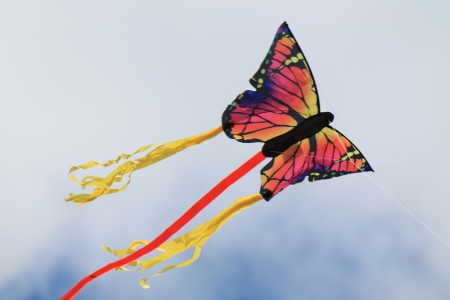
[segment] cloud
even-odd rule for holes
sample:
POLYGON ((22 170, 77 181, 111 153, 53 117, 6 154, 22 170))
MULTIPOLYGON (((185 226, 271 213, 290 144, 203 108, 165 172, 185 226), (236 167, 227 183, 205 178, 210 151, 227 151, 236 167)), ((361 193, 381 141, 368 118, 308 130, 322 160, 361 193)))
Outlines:
MULTIPOLYGON (((317 81, 323 110, 333 111, 337 118, 334 124, 360 148, 377 172, 370 175, 446 241, 450 241, 446 177, 450 159, 445 155, 449 105, 446 96, 450 43, 446 37, 448 4, 394 3, 388 1, 366 4, 353 1, 310 3, 286 1, 206 3, 199 0, 185 3, 101 2, 54 3, 46 1, 32 4, 0 3, 0 36, 5 46, 0 50, 0 122, 1 186, 0 237, 4 253, 0 259, 0 299, 55 299, 84 276, 114 259, 99 246, 123 247, 135 239, 150 239, 156 236, 211 187, 260 149, 260 145, 243 145, 229 140, 223 135, 134 174, 130 187, 123 193, 102 198, 82 207, 63 202, 68 193, 79 191, 67 178, 67 170, 73 165, 92 160, 105 161, 149 143, 169 141, 203 132, 219 125, 222 111, 242 90, 251 89, 248 80, 259 65, 278 25, 287 20, 306 54, 317 81)), ((258 204, 234 218, 208 242, 199 261, 189 268, 178 269, 150 280, 151 290, 140 289, 138 279, 154 274, 114 272, 94 281, 80 294, 79 299, 169 298, 198 299, 441 299, 448 298, 449 249, 362 174, 311 184, 305 183, 288 188, 270 202, 258 204)), ((186 230, 212 217, 237 198, 259 191, 259 166, 228 190, 187 226, 186 230)))

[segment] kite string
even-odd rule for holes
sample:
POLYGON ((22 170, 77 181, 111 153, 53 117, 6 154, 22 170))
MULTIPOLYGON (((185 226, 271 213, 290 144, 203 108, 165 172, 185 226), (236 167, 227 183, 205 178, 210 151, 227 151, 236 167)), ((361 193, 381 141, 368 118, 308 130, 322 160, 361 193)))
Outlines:
POLYGON ((433 234, 440 240, 448 247, 450 248, 450 245, 434 231, 421 220, 413 213, 407 208, 398 200, 382 186, 371 177, 365 172, 363 172, 368 178, 382 190, 390 197, 395 201, 412 216, 427 229, 433 234))
POLYGON ((380 184, 370 176, 367 173, 354 163, 352 159, 350 158, 346 148, 341 140, 340 136, 339 135, 333 127, 334 131, 343 148, 344 148, 346 152, 348 157, 348 161, 352 163, 366 176, 376 185, 386 194, 405 210, 414 218, 420 223, 434 235, 448 247, 450 248, 450 244, 449 244, 441 237, 434 231, 428 226, 418 217, 406 207, 395 197, 389 192, 380 184))
POLYGON ((248 160, 220 182, 201 198, 177 220, 162 233, 147 245, 141 248, 135 252, 114 262, 112 262, 101 268, 81 280, 60 299, 62 300, 69 300, 74 298, 83 287, 91 281, 107 272, 136 260, 142 256, 154 250, 166 241, 186 224, 217 197, 226 189, 263 161, 266 157, 260 151, 248 160))
MULTIPOLYGON (((420 223, 434 235, 448 247, 450 248, 450 244, 448 243, 434 231, 419 218, 404 205, 388 191, 380 184, 374 179, 353 162, 353 161, 348 155, 347 149, 344 146, 339 135, 333 127, 332 127, 339 140, 341 144, 344 148, 348 157, 349 161, 352 163, 366 176, 386 194, 405 210, 414 218, 420 223)), ((323 89, 321 88, 320 90, 324 97, 327 103, 333 111, 335 111, 334 110, 331 104, 328 100, 323 89)), ((343 125, 337 116, 335 116, 336 119, 341 126, 344 132, 344 133, 348 135, 343 125)))
MULTIPOLYGON (((448 247, 450 248, 450 244, 449 244, 441 237, 412 212, 396 198, 380 184, 376 181, 358 166, 353 162, 353 161, 348 155, 347 149, 344 146, 339 135, 333 127, 332 127, 339 140, 341 144, 344 148, 348 157, 349 161, 352 163, 366 176, 386 194, 405 210, 414 218, 440 240, 448 247)), ((331 104, 328 100, 323 89, 321 88, 320 90, 324 97, 328 105, 330 106, 331 110, 335 111, 334 110, 331 104)), ((337 116, 335 116, 336 119, 341 126, 344 132, 344 133, 348 135, 343 125, 337 116)))

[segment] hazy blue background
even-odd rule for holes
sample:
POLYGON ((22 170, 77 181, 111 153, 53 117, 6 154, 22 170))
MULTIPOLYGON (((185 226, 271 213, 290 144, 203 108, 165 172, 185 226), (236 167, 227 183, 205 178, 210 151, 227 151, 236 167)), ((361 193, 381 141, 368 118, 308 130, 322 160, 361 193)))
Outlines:
MULTIPOLYGON (((323 111, 332 111, 341 123, 335 122, 336 129, 343 130, 365 155, 377 173, 369 174, 444 239, 450 242, 449 149, 450 2, 444 1, 347 1, 274 1, 37 1, 0 1, 0 20, 0 299, 57 299, 83 277, 114 259, 100 248, 102 244, 121 249, 134 239, 153 239, 211 187, 260 149, 260 145, 239 144, 222 135, 208 142, 134 174, 127 192, 101 198, 83 207, 63 201, 69 192, 81 191, 66 175, 70 167, 93 159, 103 162, 152 142, 163 142, 198 134, 219 125, 222 111, 238 94, 251 87, 248 81, 260 64, 280 23, 287 21, 305 53, 317 80, 323 111)), ((139 286, 139 278, 152 275, 157 269, 141 273, 111 272, 89 284, 76 299, 450 299, 450 249, 362 174, 314 183, 306 183, 288 188, 268 203, 261 202, 230 221, 207 244, 200 259, 190 267, 173 270, 148 282, 153 287, 146 291, 139 286)), ((207 220, 239 197, 259 192, 259 170, 261 165, 224 193, 191 223, 189 229, 207 220)), ((186 259, 190 253, 174 260, 186 259)))

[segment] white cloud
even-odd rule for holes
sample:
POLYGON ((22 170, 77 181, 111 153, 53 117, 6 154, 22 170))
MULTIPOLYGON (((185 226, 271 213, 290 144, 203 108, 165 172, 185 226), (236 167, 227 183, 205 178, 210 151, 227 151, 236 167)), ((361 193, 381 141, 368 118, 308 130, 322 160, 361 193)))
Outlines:
MULTIPOLYGON (((384 1, 368 4, 354 1, 302 3, 298 1, 201 2, 168 3, 83 1, 71 4, 51 2, 3 2, 0 6, 0 126, 1 184, 0 237, 3 251, 0 274, 0 298, 42 299, 57 297, 84 276, 113 259, 99 245, 122 247, 134 239, 152 239, 209 189, 259 149, 259 145, 242 145, 222 136, 134 174, 130 187, 123 193, 102 198, 81 208, 62 199, 78 189, 67 178, 68 167, 94 159, 102 162, 152 142, 172 140, 206 131, 219 125, 222 110, 242 91, 250 88, 248 81, 259 65, 278 25, 287 21, 308 58, 319 87, 323 110, 332 110, 342 124, 336 123, 367 157, 377 172, 370 175, 448 242, 450 239, 446 181, 450 159, 446 155, 449 102, 446 90, 450 70, 447 3, 428 5, 420 1, 406 4, 384 1)), ((324 182, 292 186, 268 203, 261 203, 239 215, 217 233, 206 246, 201 259, 189 268, 175 270, 151 280, 152 290, 141 290, 137 281, 148 274, 110 273, 88 285, 79 298, 138 299, 143 297, 197 299, 313 299, 440 299, 448 297, 449 249, 361 174, 324 182)), ((207 220, 238 197, 259 191, 259 169, 255 169, 197 217, 188 228, 207 220)))

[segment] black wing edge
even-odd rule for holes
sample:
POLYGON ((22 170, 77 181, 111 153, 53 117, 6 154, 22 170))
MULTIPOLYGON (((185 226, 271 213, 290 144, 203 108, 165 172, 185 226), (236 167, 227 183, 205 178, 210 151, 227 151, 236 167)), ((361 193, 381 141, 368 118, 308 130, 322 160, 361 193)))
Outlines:
MULTIPOLYGON (((306 58, 306 56, 302 50, 297 40, 290 29, 287 22, 285 21, 278 27, 281 28, 287 28, 290 34, 294 39, 296 41, 295 45, 297 46, 300 53, 302 53, 305 62, 308 68, 314 83, 313 86, 317 95, 317 101, 318 113, 320 113, 321 112, 320 107, 320 100, 319 93, 313 73, 309 63, 306 58)), ((259 71, 262 67, 261 67, 266 59, 267 59, 267 54, 266 56, 254 76, 250 79, 249 80, 250 84, 256 89, 256 86, 253 85, 252 79, 257 75, 259 71)), ((273 40, 275 41, 275 37, 273 40)), ((272 48, 272 46, 268 49, 272 48)))

